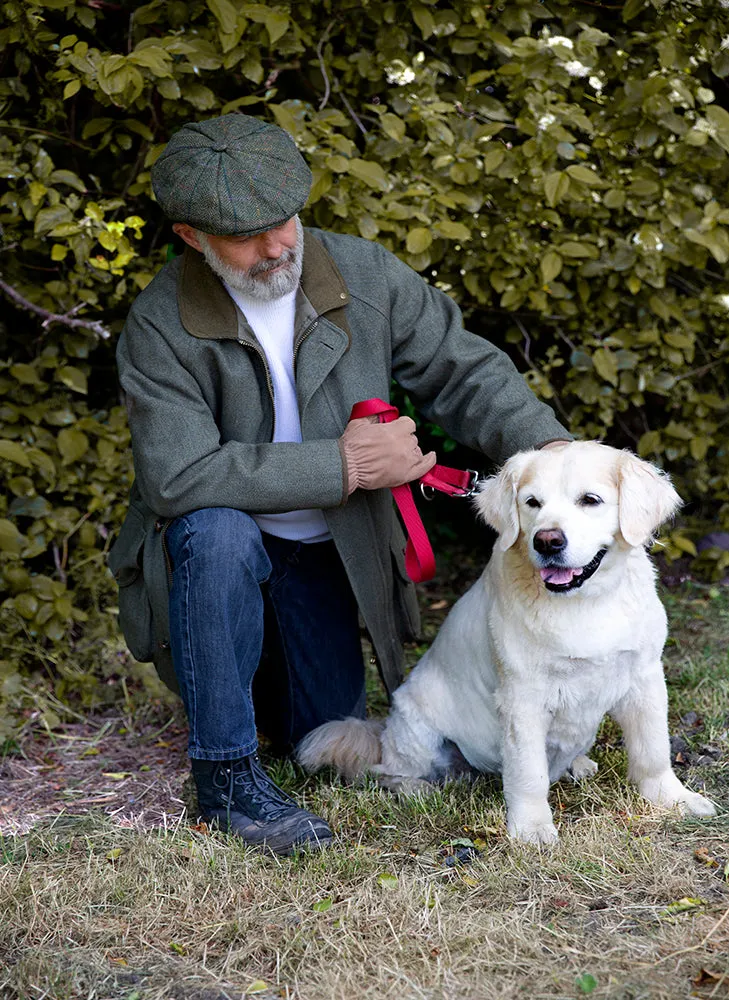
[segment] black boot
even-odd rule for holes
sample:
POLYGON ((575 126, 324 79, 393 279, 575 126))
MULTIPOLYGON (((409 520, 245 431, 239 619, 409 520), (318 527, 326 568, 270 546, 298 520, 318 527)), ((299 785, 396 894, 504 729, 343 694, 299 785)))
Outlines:
POLYGON ((332 838, 331 830, 324 820, 301 808, 270 779, 261 765, 258 754, 254 753, 234 761, 218 761, 192 760, 192 771, 197 789, 200 814, 205 821, 216 824, 221 830, 238 835, 248 844, 264 846, 278 854, 287 855, 298 849, 316 849, 329 844, 332 838))

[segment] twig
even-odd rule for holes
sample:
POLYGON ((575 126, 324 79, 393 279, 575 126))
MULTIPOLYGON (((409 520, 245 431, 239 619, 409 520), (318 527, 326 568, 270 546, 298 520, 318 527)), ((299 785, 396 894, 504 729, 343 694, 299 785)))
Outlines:
POLYGON ((330 33, 336 22, 337 21, 331 21, 323 33, 317 45, 316 50, 320 68, 324 80, 325 88, 324 95, 319 105, 319 111, 323 110, 327 103, 331 92, 330 81, 327 73, 322 51, 330 33))
POLYGON ((106 326, 99 321, 84 319, 83 317, 77 318, 74 314, 83 306, 79 303, 64 314, 53 313, 24 298, 17 290, 0 279, 0 289, 19 306, 43 318, 42 327, 46 329, 56 323, 72 328, 80 328, 87 329, 103 339, 109 339, 110 333, 106 326))
POLYGON ((729 916, 729 906, 717 922, 698 944, 682 949, 678 950, 667 955, 655 962, 649 967, 654 967, 664 962, 679 956, 699 950, 704 947, 709 940, 715 933, 729 916))
POLYGON ((47 130, 28 126, 24 126, 6 122, 0 122, 0 128, 7 128, 20 131, 25 131, 47 136, 60 142, 70 144, 88 152, 95 152, 94 148, 83 144, 67 136, 63 136, 47 130))
POLYGON ((338 83, 335 79, 335 91, 341 99, 350 116, 360 130, 365 136, 368 132, 368 129, 364 125, 352 107, 346 96, 340 88, 338 83))

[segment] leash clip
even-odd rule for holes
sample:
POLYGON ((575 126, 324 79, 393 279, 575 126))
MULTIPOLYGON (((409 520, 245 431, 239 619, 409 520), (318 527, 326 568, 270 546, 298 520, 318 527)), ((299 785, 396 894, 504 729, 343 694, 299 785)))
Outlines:
POLYGON ((465 492, 461 494, 457 494, 458 497, 465 498, 473 497, 478 491, 479 474, 477 470, 466 469, 470 476, 469 484, 465 492))
MULTIPOLYGON (((456 498, 469 498, 475 495, 478 491, 478 486, 479 474, 477 470, 467 469, 466 471, 469 475, 469 482, 462 492, 453 492, 447 491, 449 496, 456 498)), ((432 501, 438 491, 435 486, 421 482, 420 487, 421 494, 426 501, 432 501)))

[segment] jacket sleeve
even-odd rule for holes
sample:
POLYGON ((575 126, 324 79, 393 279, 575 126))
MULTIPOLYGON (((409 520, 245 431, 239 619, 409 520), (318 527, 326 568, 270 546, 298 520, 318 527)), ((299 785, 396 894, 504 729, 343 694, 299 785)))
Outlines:
POLYGON ((121 385, 126 397, 137 485, 146 504, 162 517, 176 517, 195 509, 226 506, 252 513, 279 513, 298 509, 334 507, 345 502, 347 477, 337 440, 314 440, 301 443, 246 443, 238 441, 222 441, 213 411, 192 371, 188 370, 153 323, 131 311, 116 350, 121 385))
POLYGON ((456 440, 485 454, 500 464, 517 451, 536 448, 554 439, 572 440, 572 436, 559 422, 550 408, 537 398, 507 355, 484 338, 464 329, 461 312, 449 296, 431 286, 395 256, 386 252, 385 270, 391 308, 393 375, 427 419, 443 429, 456 440))

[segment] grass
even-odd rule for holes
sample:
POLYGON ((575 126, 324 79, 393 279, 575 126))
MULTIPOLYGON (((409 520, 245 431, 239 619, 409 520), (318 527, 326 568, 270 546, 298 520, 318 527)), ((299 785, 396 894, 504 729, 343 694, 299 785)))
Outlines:
MULTIPOLYGON (((320 855, 278 859, 247 850, 233 839, 178 823, 155 831, 119 827, 102 815, 58 819, 23 836, 0 839, 0 996, 5 1000, 230 1000, 244 996, 298 1000, 401 998, 417 1000, 469 1000, 596 997, 630 1000, 729 996, 729 754, 729 589, 688 586, 665 595, 673 635, 666 654, 672 733, 681 740, 678 772, 693 788, 705 788, 725 809, 711 821, 690 820, 651 808, 624 784, 625 762, 618 729, 606 723, 595 752, 600 774, 583 785, 557 784, 550 795, 562 838, 558 848, 540 851, 507 841, 499 781, 451 784, 423 798, 403 802, 370 784, 351 789, 329 775, 305 778, 288 761, 271 764, 277 779, 306 805, 327 817, 338 834, 334 848, 320 855)), ((442 602, 452 596, 425 592, 426 632, 432 634, 442 602)))

